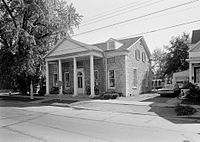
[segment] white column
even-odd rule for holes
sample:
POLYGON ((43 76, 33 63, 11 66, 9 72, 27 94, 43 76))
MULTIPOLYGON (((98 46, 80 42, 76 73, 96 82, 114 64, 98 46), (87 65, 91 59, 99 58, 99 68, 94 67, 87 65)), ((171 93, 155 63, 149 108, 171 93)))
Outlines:
POLYGON ((94 89, 94 63, 93 58, 94 60, 93 55, 91 55, 90 58, 90 85, 91 93, 90 97, 94 97, 95 96, 94 89))
MULTIPOLYGON (((58 64, 59 62, 58 66, 59 64, 59 81, 62 82, 62 66, 61 59, 59 59, 58 64)), ((59 94, 63 94, 63 85, 61 85, 59 90, 59 94)))
POLYGON ((106 87, 106 93, 108 89, 108 76, 107 63, 107 58, 103 59, 105 60, 105 80, 106 84, 105 89, 106 87))
POLYGON ((192 64, 193 63, 189 62, 189 82, 193 82, 192 79, 192 64))
POLYGON ((77 90, 78 89, 77 86, 77 68, 76 57, 73 58, 73 62, 74 76, 74 92, 73 96, 77 96, 78 95, 77 90))
POLYGON ((50 94, 49 93, 49 65, 47 60, 46 62, 46 95, 50 94))

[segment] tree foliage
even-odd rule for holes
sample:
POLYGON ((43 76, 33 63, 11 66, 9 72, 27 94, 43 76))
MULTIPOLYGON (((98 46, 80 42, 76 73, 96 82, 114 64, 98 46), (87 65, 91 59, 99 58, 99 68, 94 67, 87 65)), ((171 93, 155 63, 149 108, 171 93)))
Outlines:
POLYGON ((157 48, 156 50, 155 48, 152 54, 152 70, 153 72, 155 77, 158 78, 162 78, 164 75, 164 71, 163 71, 165 63, 166 52, 162 49, 161 48, 157 48))
POLYGON ((189 66, 187 61, 185 60, 188 59, 188 53, 190 42, 189 34, 184 33, 180 36, 175 37, 170 41, 170 45, 164 47, 164 51, 163 49, 155 49, 152 54, 152 70, 154 71, 154 75, 158 78, 164 78, 165 76, 170 77, 171 77, 174 72, 177 72, 187 70, 189 66))
POLYGON ((168 51, 165 58, 166 62, 164 68, 164 74, 171 75, 175 72, 183 71, 188 69, 189 67, 189 65, 187 61, 185 60, 189 58, 189 53, 188 53, 190 42, 189 34, 183 33, 183 35, 173 38, 170 42, 170 46, 166 47, 166 48, 168 51))
POLYGON ((64 36, 68 34, 73 32, 73 28, 79 26, 81 19, 81 17, 76 11, 72 4, 68 5, 65 1, 59 0, 1 0, 0 5, 0 76, 7 80, 17 80, 20 85, 29 82, 32 77, 32 79, 41 75, 41 69, 40 69, 43 64, 43 57, 49 49, 48 48, 49 43, 53 43, 64 36))

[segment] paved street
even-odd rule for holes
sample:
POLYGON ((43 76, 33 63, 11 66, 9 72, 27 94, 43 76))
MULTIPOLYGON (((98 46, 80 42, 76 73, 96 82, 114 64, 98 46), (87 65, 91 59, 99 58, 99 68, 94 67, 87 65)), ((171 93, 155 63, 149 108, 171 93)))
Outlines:
MULTIPOLYGON (((182 119, 168 119, 164 114, 160 115, 150 110, 151 108, 144 103, 140 106, 132 105, 121 105, 96 102, 96 107, 101 105, 105 109, 92 110, 76 108, 53 106, 32 104, 6 101, 1 100, 0 103, 0 141, 5 142, 31 142, 29 141, 37 142, 41 141, 50 142, 64 142, 68 141, 79 142, 116 141, 123 142, 127 141, 152 142, 198 142, 200 139, 199 131, 200 133, 200 124, 194 121, 190 121, 182 119), (107 109, 110 107, 117 109, 107 109), (130 110, 128 112, 124 110, 130 110)), ((94 105, 95 102, 91 102, 90 106, 94 105)), ((157 110, 161 110, 158 107, 157 110)))

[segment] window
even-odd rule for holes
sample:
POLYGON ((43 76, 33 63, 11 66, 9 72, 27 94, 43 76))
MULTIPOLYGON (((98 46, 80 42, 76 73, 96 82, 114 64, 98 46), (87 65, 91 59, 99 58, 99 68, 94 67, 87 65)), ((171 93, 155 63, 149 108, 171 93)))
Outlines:
POLYGON ((135 52, 135 56, 136 60, 140 60, 140 50, 136 49, 135 52))
POLYGON ((114 41, 109 41, 108 44, 108 48, 106 49, 111 50, 115 49, 115 45, 114 41))
POLYGON ((107 59, 108 64, 113 63, 115 63, 115 57, 112 57, 107 59))
POLYGON ((98 85, 99 75, 99 74, 98 70, 95 70, 94 73, 95 85, 95 86, 98 85))
POLYGON ((53 74, 53 86, 57 86, 58 76, 58 74, 53 74))
MULTIPOLYGON (((147 71, 145 71, 144 79, 145 81, 145 87, 148 87, 149 83, 148 80, 149 82, 149 72, 147 71)), ((160 80, 159 83, 160 85, 160 80)))
POLYGON ((200 67, 195 67, 194 70, 194 82, 196 83, 200 83, 200 67))
POLYGON ((64 76, 65 84, 65 88, 69 88, 70 86, 69 73, 70 72, 65 72, 64 76))
POLYGON ((136 88, 137 86, 137 69, 133 69, 133 87, 136 88))
POLYGON ((142 61, 145 62, 146 60, 146 56, 144 52, 142 52, 142 61))
POLYGON ((108 87, 111 88, 115 88, 115 74, 114 70, 109 70, 108 76, 109 75, 108 87))

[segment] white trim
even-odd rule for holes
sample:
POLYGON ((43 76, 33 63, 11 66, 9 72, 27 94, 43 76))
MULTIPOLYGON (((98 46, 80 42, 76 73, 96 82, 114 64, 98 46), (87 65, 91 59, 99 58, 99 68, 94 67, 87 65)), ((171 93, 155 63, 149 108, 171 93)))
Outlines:
POLYGON ((105 73, 106 87, 106 93, 108 89, 108 71, 107 62, 107 58, 104 58, 105 62, 105 73))
POLYGON ((94 87, 94 58, 92 54, 90 57, 90 86, 91 92, 90 97, 91 97, 95 96, 94 87))
POLYGON ((74 70, 73 68, 74 74, 74 92, 73 96, 77 96, 78 95, 77 90, 77 68, 76 59, 74 56, 73 61, 73 66, 74 70))
POLYGON ((108 89, 115 89, 116 87, 116 77, 115 73, 116 73, 114 69, 109 69, 108 72, 108 89), (114 71, 114 87, 110 87, 110 82, 109 71, 114 71))
POLYGON ((128 55, 129 51, 116 51, 112 52, 105 52, 105 57, 108 58, 119 56, 126 55, 128 55))
POLYGON ((46 94, 48 95, 50 91, 49 88, 49 64, 47 60, 46 63, 46 94))
POLYGON ((67 55, 62 57, 58 57, 52 58, 54 57, 48 58, 44 59, 47 61, 52 61, 60 59, 65 59, 74 58, 87 56, 91 56, 92 54, 92 56, 101 57, 102 58, 103 57, 102 53, 99 53, 92 51, 91 52, 87 53, 89 52, 85 53, 81 53, 78 55, 73 55, 69 56, 71 55, 67 56, 67 55))
MULTIPOLYGON (((59 59, 58 64, 59 71, 58 76, 59 74, 58 79, 58 80, 62 82, 63 84, 62 77, 62 63, 61 59, 59 59)), ((59 94, 63 94, 63 85, 61 85, 59 89, 59 94)))
POLYGON ((136 43, 137 45, 137 42, 141 40, 143 37, 142 36, 137 40, 132 44, 132 45, 127 48, 127 50, 131 50, 129 49, 132 48, 136 43))

